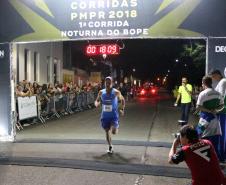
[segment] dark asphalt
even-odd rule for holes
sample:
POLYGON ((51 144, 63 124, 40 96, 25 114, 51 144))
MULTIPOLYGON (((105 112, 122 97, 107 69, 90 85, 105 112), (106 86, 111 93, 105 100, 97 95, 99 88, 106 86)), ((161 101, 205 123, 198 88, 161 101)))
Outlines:
MULTIPOLYGON (((112 156, 106 154, 106 144, 103 131, 100 126, 99 120, 100 114, 100 109, 93 109, 78 113, 55 120, 48 121, 44 126, 40 124, 27 127, 23 130, 18 132, 15 143, 2 143, 0 147, 1 156, 0 163, 5 166, 0 166, 4 173, 4 185, 12 184, 17 185, 34 184, 60 184, 97 185, 116 184, 121 185, 125 184, 140 185, 161 185, 165 184, 180 185, 189 183, 190 173, 184 163, 177 166, 172 166, 168 164, 167 159, 169 148, 173 139, 172 133, 176 133, 180 127, 177 123, 180 115, 180 109, 172 106, 173 102, 169 95, 162 91, 158 96, 150 98, 139 98, 127 103, 125 116, 120 118, 120 130, 118 135, 113 137, 113 141, 115 152, 112 156), (8 175, 12 170, 16 171, 15 176, 8 175), (38 177, 32 179, 33 174, 38 174, 38 177), (69 171, 65 176, 65 171, 69 171), (87 172, 87 177, 83 176, 87 172), (23 173, 17 173, 21 170, 23 173), (60 177, 62 173, 64 178, 60 177), (20 180, 15 181, 16 178, 20 180)), ((191 115, 190 120, 190 124, 195 124, 197 120, 196 116, 191 115)))

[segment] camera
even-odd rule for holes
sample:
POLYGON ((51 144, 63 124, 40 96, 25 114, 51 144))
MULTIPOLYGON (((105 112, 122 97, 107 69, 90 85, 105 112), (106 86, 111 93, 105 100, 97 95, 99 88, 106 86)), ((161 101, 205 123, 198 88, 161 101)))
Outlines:
POLYGON ((174 138, 179 139, 180 137, 180 133, 175 133, 173 134, 174 138))

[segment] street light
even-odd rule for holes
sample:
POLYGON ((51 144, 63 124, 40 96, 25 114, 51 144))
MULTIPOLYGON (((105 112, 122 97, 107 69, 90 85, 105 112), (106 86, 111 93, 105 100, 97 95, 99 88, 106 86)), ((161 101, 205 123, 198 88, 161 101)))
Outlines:
POLYGON ((178 64, 179 60, 178 59, 175 60, 178 64))
POLYGON ((136 70, 134 67, 132 71, 135 72, 136 70))
POLYGON ((164 77, 162 83, 163 84, 165 84, 167 79, 167 77, 164 77))

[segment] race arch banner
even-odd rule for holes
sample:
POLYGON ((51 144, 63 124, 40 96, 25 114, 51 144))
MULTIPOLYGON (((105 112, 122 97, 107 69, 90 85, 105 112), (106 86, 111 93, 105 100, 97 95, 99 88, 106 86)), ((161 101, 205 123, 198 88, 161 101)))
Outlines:
POLYGON ((1 0, 0 5, 1 19, 0 42, 13 42, 64 40, 100 39, 119 38, 141 38, 188 37, 222 37, 226 36, 226 23, 225 19, 226 15, 225 9, 226 5, 226 0, 219 0, 215 1, 211 0, 1 0))
POLYGON ((12 111, 11 96, 11 77, 10 73, 11 69, 10 60, 10 44, 0 44, 0 140, 3 141, 13 140, 13 124, 11 123, 12 119, 12 111))
MULTIPOLYGON (((226 20, 225 22, 226 13, 225 9, 226 5, 226 0, 0 0, 0 43, 41 41, 72 40, 112 39, 143 38, 208 38, 209 48, 207 65, 208 69, 215 68, 220 68, 221 70, 225 68, 226 54, 226 44, 225 40, 226 36, 226 20)), ((13 140, 14 125, 12 122, 12 112, 15 111, 14 103, 11 99, 11 93, 13 93, 12 77, 10 53, 10 44, 0 44, 0 141, 7 140, 13 140)))
POLYGON ((226 38, 209 38, 208 41, 208 61, 207 70, 209 73, 212 69, 213 70, 217 69, 221 71, 222 75, 226 77, 226 38))

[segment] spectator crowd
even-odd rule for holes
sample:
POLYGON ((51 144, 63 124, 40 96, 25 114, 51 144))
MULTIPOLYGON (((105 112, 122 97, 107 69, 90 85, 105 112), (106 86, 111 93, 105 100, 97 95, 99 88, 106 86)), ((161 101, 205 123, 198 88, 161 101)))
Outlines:
MULTIPOLYGON (((58 83, 52 84, 51 83, 47 84, 43 84, 41 85, 36 82, 32 83, 25 80, 21 81, 16 87, 16 97, 27 97, 36 96, 37 98, 38 112, 38 116, 39 120, 44 122, 46 120, 55 116, 58 117, 69 114, 73 113, 76 111, 84 111, 82 110, 93 108, 94 99, 97 95, 98 91, 101 89, 101 85, 96 83, 88 83, 84 85, 80 86, 74 83, 66 83, 62 84, 58 83)), ((23 126, 23 123, 32 122, 38 119, 29 119, 27 120, 18 120, 23 126)), ((18 113, 18 108, 17 111, 18 113)))

